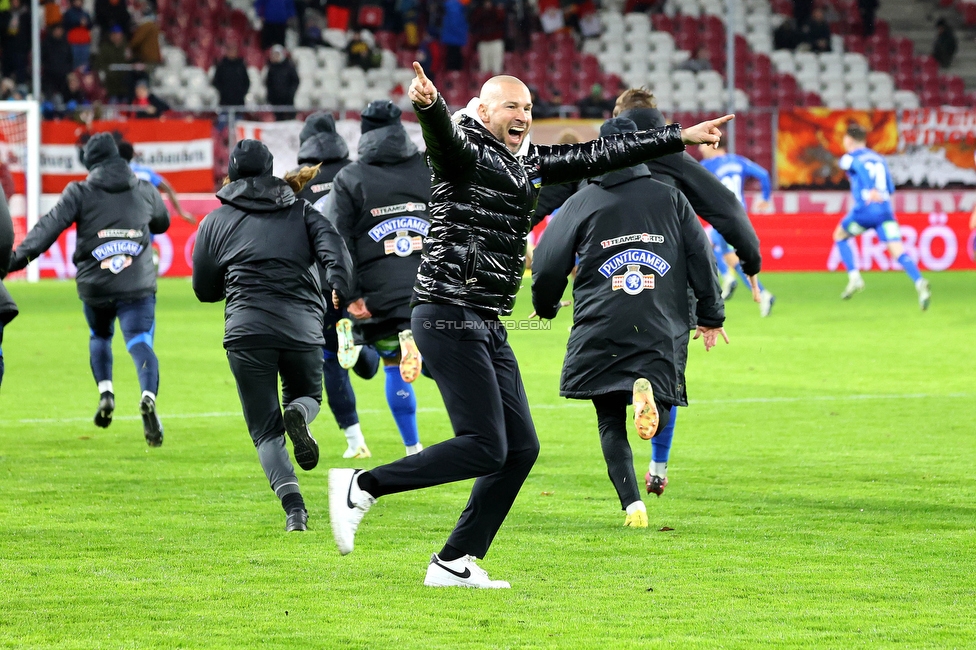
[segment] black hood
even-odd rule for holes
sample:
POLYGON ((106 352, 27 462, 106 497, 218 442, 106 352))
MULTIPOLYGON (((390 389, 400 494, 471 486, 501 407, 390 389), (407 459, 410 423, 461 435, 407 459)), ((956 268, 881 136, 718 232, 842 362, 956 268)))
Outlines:
POLYGON ((115 159, 120 159, 118 148, 114 138, 110 133, 100 133, 92 136, 85 145, 82 152, 82 161, 86 168, 90 170, 103 163, 115 159))
POLYGON ((591 179, 591 182, 605 188, 612 187, 627 182, 636 178, 651 177, 651 173, 645 164, 640 164, 635 166, 619 170, 591 179))
POLYGON ((228 171, 228 177, 233 181, 250 177, 268 177, 272 176, 273 157, 266 145, 257 140, 245 139, 238 142, 230 156, 228 171))
POLYGON ((358 147, 360 160, 367 164, 395 164, 418 154, 418 147, 411 141, 402 124, 394 124, 368 131, 361 136, 358 147))
POLYGON ((282 179, 272 176, 256 176, 243 178, 229 183, 220 189, 216 195, 221 202, 246 212, 273 212, 293 205, 297 200, 291 187, 282 179))
POLYGON ((658 128, 666 125, 666 121, 662 113, 657 108, 633 108, 620 113, 618 117, 629 119, 635 123, 638 129, 643 130, 658 128))
MULTIPOLYGON (((298 164, 315 164, 332 162, 348 158, 349 152, 347 144, 341 136, 334 132, 321 132, 305 138, 300 136, 301 144, 298 154, 298 164)), ((308 125, 302 131, 303 137, 308 125)))
POLYGON ((135 187, 139 181, 127 163, 120 157, 116 156, 115 158, 99 163, 91 169, 87 179, 88 183, 95 187, 111 193, 123 192, 135 187))
POLYGON ((317 112, 307 117, 299 136, 300 144, 312 137, 324 133, 336 134, 335 121, 331 113, 325 112, 317 112))

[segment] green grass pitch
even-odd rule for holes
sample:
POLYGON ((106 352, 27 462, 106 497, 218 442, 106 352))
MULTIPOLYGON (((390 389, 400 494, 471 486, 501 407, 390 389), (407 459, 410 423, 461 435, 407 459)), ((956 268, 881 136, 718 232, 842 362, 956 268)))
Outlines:
MULTIPOLYGON (((311 517, 307 534, 284 534, 284 514, 266 483, 243 423, 236 391, 221 347, 222 307, 197 303, 185 279, 160 282, 156 345, 163 375, 158 405, 167 433, 162 449, 147 448, 137 416, 138 386, 120 335, 115 340, 117 418, 107 431, 91 425, 97 397, 87 360, 87 332, 73 283, 12 284, 23 313, 5 332, 6 373, 0 401, 0 648, 63 648, 960 648, 976 646, 976 273, 933 274, 931 311, 920 313, 911 284, 902 273, 866 274, 867 290, 847 303, 838 298, 846 278, 840 274, 770 274, 763 279, 779 297, 772 317, 762 320, 742 289, 727 306, 730 343, 708 353, 693 343, 687 380, 693 406, 680 412, 665 496, 647 498, 650 529, 626 530, 601 457, 592 406, 558 398, 558 379, 570 314, 553 320, 551 331, 511 332, 542 444, 541 456, 482 567, 514 586, 507 591, 434 590, 421 586, 429 555, 439 549, 465 503, 469 482, 383 498, 364 519, 353 555, 340 557, 332 540, 327 513, 327 468, 342 465, 343 439, 326 409, 313 427, 324 452, 319 468, 300 477, 311 517)), ((373 465, 399 458, 404 451, 386 407, 381 379, 354 382, 373 465)), ((421 440, 429 445, 451 434, 434 382, 417 380, 421 440)), ((639 477, 646 469, 650 446, 633 435, 639 477)), ((514 316, 523 318, 532 310, 524 290, 514 316)))

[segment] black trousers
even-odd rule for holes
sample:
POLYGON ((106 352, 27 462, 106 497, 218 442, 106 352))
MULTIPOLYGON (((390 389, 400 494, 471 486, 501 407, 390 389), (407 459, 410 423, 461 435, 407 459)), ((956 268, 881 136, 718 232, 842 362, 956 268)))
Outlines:
MULTIPOLYGON (((641 500, 638 481, 634 468, 633 453, 627 437, 627 406, 632 402, 632 396, 629 392, 617 391, 593 397, 592 401, 596 410, 602 451, 607 465, 609 477, 617 493, 623 510, 632 503, 641 500)), ((664 430, 670 419, 670 405, 655 400, 659 415, 658 431, 664 430)))
POLYGON ((320 404, 322 399, 322 356, 321 347, 304 350, 252 349, 227 351, 229 364, 236 381, 246 424, 255 447, 272 438, 284 436, 285 430, 278 394, 278 378, 280 374, 282 387, 282 400, 286 405, 299 398, 308 397, 320 404))
POLYGON ((374 469, 369 472, 379 485, 378 496, 476 478, 469 501, 447 543, 464 553, 483 558, 538 456, 539 446, 517 362, 507 339, 507 332, 499 320, 459 306, 424 303, 412 311, 412 330, 425 364, 440 389, 456 437, 427 448, 420 453, 374 469))

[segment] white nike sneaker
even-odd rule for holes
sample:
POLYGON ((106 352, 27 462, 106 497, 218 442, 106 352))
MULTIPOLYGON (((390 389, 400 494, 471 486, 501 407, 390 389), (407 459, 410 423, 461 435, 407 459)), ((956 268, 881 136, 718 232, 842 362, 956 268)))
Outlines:
POLYGON ((353 551, 356 531, 364 515, 377 500, 358 486, 358 476, 363 470, 334 468, 329 470, 328 481, 330 521, 334 537, 341 554, 346 555, 353 551))
POLYGON ((761 317, 769 317, 775 302, 775 297, 769 290, 763 290, 760 294, 760 313, 761 317))
POLYGON ((738 284, 738 281, 735 275, 730 273, 721 276, 720 280, 721 292, 721 297, 725 300, 729 300, 733 295, 738 284))
POLYGON ((850 279, 844 291, 842 292, 841 297, 844 300, 848 300, 856 293, 863 291, 865 287, 864 281, 859 277, 850 279))
POLYGON ((370 458, 372 454, 364 442, 354 447, 350 446, 343 454, 342 458, 348 459, 352 458, 355 459, 370 458))
POLYGON ((494 589, 507 589, 511 586, 509 582, 489 579, 487 572, 475 563, 476 558, 470 555, 449 562, 440 560, 435 552, 431 557, 424 582, 424 586, 441 587, 460 587, 494 589))
POLYGON ((352 330, 352 324, 351 320, 347 318, 342 318, 335 324, 338 343, 337 359, 341 368, 346 369, 352 368, 358 360, 362 347, 361 345, 355 345, 352 330))
POLYGON ((920 309, 924 311, 928 309, 931 297, 931 292, 929 283, 926 279, 921 279, 916 283, 916 287, 920 309))

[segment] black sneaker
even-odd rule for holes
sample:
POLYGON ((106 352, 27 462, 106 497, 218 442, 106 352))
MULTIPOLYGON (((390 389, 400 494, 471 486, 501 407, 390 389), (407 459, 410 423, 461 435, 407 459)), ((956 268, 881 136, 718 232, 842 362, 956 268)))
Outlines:
POLYGON ((316 467, 319 459, 319 450, 316 440, 312 437, 306 421, 305 410, 301 405, 293 403, 287 406, 284 411, 283 418, 286 431, 292 442, 295 459, 298 464, 303 470, 308 471, 316 467))
POLYGON ((94 424, 99 427, 106 428, 111 425, 115 406, 114 399, 114 394, 109 391, 101 393, 97 412, 94 417, 94 424))
POLYGON ((163 443, 163 426, 156 412, 156 407, 153 398, 148 395, 144 395, 140 403, 140 412, 142 417, 144 429, 144 434, 147 444, 151 447, 160 447, 163 443))
POLYGON ((307 531, 307 525, 308 515, 306 510, 302 509, 296 509, 287 513, 285 532, 303 531, 307 531))

